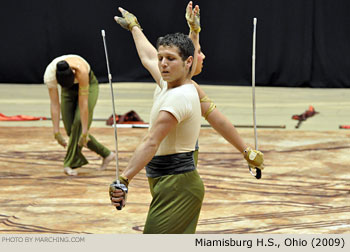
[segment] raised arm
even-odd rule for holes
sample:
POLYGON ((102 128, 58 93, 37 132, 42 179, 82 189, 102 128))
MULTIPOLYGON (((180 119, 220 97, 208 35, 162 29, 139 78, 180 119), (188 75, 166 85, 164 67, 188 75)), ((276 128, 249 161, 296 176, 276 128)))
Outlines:
MULTIPOLYGON (((243 153, 247 146, 244 142, 239 135, 237 131, 230 121, 217 109, 213 102, 209 99, 205 93, 196 82, 192 81, 196 88, 201 102, 201 107, 202 115, 220 135, 221 135, 238 150, 243 153)), ((187 23, 190 29, 189 36, 194 43, 197 53, 201 53, 197 50, 200 50, 199 38, 199 34, 201 30, 200 21, 200 10, 198 4, 193 9, 193 4, 191 0, 187 6, 185 15, 187 23)), ((192 76, 201 73, 199 72, 195 72, 195 66, 192 70, 192 76)))
POLYGON ((120 13, 121 11, 122 17, 115 16, 114 18, 116 22, 126 29, 130 31, 132 34, 137 51, 140 59, 143 65, 150 73, 154 79, 157 83, 159 85, 161 77, 158 67, 158 59, 157 52, 156 48, 152 45, 142 31, 142 29, 136 17, 131 13, 127 11, 120 7, 119 8, 120 13))
POLYGON ((200 10, 198 5, 197 4, 193 10, 193 4, 191 0, 187 5, 186 10, 185 17, 188 25, 190 29, 189 36, 191 39, 195 47, 195 50, 194 59, 191 71, 191 76, 192 78, 195 74, 196 69, 198 60, 198 54, 200 53, 199 34, 201 30, 200 21, 200 10))
MULTIPOLYGON (((263 161, 263 155, 260 151, 253 150, 249 147, 247 145, 243 140, 232 123, 217 109, 214 103, 206 94, 195 81, 191 81, 195 85, 200 99, 202 115, 218 133, 222 136, 239 151, 243 154, 249 165, 256 166, 262 169, 264 168, 263 161), (252 161, 249 154, 252 152, 257 154, 256 155, 252 154, 255 158, 252 161)), ((199 40, 199 32, 201 31, 200 20, 200 12, 198 4, 193 9, 193 4, 191 0, 186 7, 186 16, 187 23, 190 29, 189 36, 192 40, 195 46, 197 53, 197 59, 196 64, 202 64, 202 62, 199 62, 198 57, 201 57, 201 61, 205 58, 204 54, 201 52, 199 40)), ((201 72, 201 66, 197 69, 192 69, 192 76, 197 75, 201 72)))

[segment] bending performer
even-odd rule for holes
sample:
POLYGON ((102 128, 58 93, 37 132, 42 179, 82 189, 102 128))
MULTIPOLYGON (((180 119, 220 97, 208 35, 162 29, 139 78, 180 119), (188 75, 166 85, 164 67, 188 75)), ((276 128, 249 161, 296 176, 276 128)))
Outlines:
POLYGON ((79 174, 76 169, 88 163, 81 151, 84 146, 95 152, 103 158, 102 164, 99 170, 105 170, 109 162, 115 158, 115 153, 111 151, 100 143, 89 133, 89 129, 92 122, 93 111, 97 101, 99 90, 98 82, 87 61, 78 55, 66 55, 55 58, 47 67, 44 74, 44 81, 48 88, 50 100, 50 107, 53 126, 53 131, 54 137, 60 145, 67 149, 63 167, 66 174, 70 176, 75 176, 79 174), (68 146, 66 141, 60 132, 60 114, 62 114, 62 118, 66 132, 69 137, 68 146), (61 105, 60 102, 58 88, 57 84, 61 85, 61 105))

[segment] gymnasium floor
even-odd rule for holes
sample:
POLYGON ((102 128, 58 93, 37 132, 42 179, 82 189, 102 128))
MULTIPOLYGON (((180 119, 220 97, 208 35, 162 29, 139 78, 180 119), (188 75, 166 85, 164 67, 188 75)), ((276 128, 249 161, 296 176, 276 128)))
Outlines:
MULTIPOLYGON (((256 87, 257 119, 258 126, 271 126, 266 128, 258 128, 259 147, 265 154, 265 169, 261 180, 257 180, 249 174, 246 163, 239 153, 211 128, 202 128, 200 138, 199 172, 205 184, 206 193, 198 226, 197 233, 310 234, 350 233, 350 207, 349 202, 350 186, 350 130, 339 129, 339 125, 350 124, 350 89, 313 89, 256 87), (291 115, 303 113, 311 104, 319 113, 301 124, 300 129, 295 129, 296 121, 291 119, 291 115)), ((62 166, 65 150, 56 143, 52 136, 51 120, 17 122, 0 122, 0 233, 141 233, 151 198, 144 170, 130 184, 127 206, 121 211, 117 211, 109 204, 108 187, 115 177, 115 164, 111 163, 106 171, 95 171, 101 161, 92 151, 83 150, 90 163, 79 170, 80 174, 76 177, 64 176, 62 166)), ((201 86, 215 102, 217 106, 236 126, 243 139, 249 144, 254 145, 253 129, 240 126, 252 125, 251 87, 212 86, 201 86)), ((44 85, 0 84, 0 113, 10 116, 21 114, 25 115, 50 117, 48 92, 44 85)), ((134 109, 147 123, 152 101, 154 83, 119 83, 114 85, 117 113, 122 114, 134 109)), ((101 142, 114 150, 114 130, 104 122, 112 113, 109 84, 100 84, 100 97, 95 110, 91 132, 101 142)), ((148 129, 118 128, 120 159, 120 168, 124 168, 137 145, 148 129)))

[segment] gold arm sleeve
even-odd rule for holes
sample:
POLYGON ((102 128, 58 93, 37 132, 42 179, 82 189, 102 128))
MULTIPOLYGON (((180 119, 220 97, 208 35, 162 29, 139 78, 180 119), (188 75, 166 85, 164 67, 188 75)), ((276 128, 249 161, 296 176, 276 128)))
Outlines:
POLYGON ((207 96, 204 96, 204 97, 200 99, 201 104, 203 102, 210 102, 210 105, 208 109, 205 113, 204 116, 204 117, 206 121, 209 115, 216 107, 216 106, 212 100, 207 96))
POLYGON ((79 86, 79 95, 89 95, 89 86, 87 86, 83 87, 79 86))

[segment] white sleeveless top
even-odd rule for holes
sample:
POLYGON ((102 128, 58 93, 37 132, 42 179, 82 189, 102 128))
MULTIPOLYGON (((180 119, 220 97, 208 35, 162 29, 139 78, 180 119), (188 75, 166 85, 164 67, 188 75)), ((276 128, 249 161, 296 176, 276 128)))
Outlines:
MULTIPOLYGON (((88 66, 88 70, 90 73, 90 66, 86 60, 80 56, 79 55, 69 54, 70 55, 65 55, 55 58, 46 68, 43 79, 44 79, 44 83, 46 84, 48 88, 57 88, 56 71, 56 66, 58 62, 66 59, 72 57, 77 57, 83 60, 88 66)), ((74 82, 75 83, 79 82, 75 79, 74 82)))

